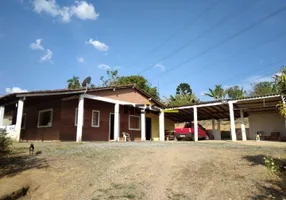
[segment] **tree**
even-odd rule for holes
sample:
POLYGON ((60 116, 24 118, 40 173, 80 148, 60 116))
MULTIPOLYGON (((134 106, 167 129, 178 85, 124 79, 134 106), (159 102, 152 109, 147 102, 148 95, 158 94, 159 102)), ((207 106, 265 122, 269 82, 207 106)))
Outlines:
POLYGON ((240 87, 236 85, 237 86, 233 86, 226 89, 225 92, 228 96, 228 98, 234 99, 237 98, 243 98, 245 93, 245 89, 244 91, 243 86, 241 89, 240 87))
POLYGON ((177 88, 176 90, 176 94, 179 95, 190 95, 192 94, 192 90, 189 84, 185 83, 181 83, 177 88))
POLYGON ((68 89, 77 89, 81 88, 81 83, 80 85, 79 77, 75 76, 73 76, 73 78, 67 80, 68 85, 68 89))
POLYGON ((276 87, 274 82, 266 81, 262 81, 264 82, 254 83, 252 85, 252 89, 250 93, 250 96, 260 96, 267 95, 271 94, 276 93, 276 87))
POLYGON ((280 71, 279 73, 274 76, 275 82, 275 88, 276 92, 283 93, 285 94, 286 92, 286 66, 283 66, 280 71))
POLYGON ((89 88, 94 88, 97 87, 93 84, 91 84, 91 78, 90 76, 86 77, 82 83, 80 82, 79 77, 75 76, 71 77, 73 78, 67 80, 68 85, 68 89, 75 89, 86 88, 86 86, 89 88))
POLYGON ((118 70, 113 70, 115 71, 110 70, 106 70, 108 71, 106 72, 108 77, 107 78, 106 80, 104 76, 101 76, 100 78, 100 82, 101 80, 102 84, 101 86, 105 87, 115 85, 117 85, 116 82, 119 77, 118 74, 118 70))
POLYGON ((189 95, 178 95, 172 96, 171 94, 170 98, 168 98, 166 103, 167 103, 168 106, 173 107, 186 105, 194 103, 199 102, 199 99, 193 94, 189 95))
POLYGON ((153 97, 157 99, 159 99, 159 94, 157 90, 157 87, 152 87, 152 85, 142 76, 138 76, 134 75, 136 76, 121 76, 117 77, 115 81, 112 81, 110 82, 115 83, 115 85, 123 85, 132 84, 136 84, 136 86, 152 96, 153 97))
POLYGON ((182 83, 178 85, 176 89, 176 94, 177 95, 173 96, 171 94, 169 98, 166 98, 166 103, 167 105, 172 107, 185 105, 197 102, 200 100, 193 94, 192 95, 192 90, 189 84, 185 83, 182 83))
POLYGON ((205 95, 211 97, 215 99, 224 99, 226 95, 225 91, 224 90, 221 85, 215 85, 215 89, 211 90, 213 89, 209 88, 210 93, 205 93, 205 95))

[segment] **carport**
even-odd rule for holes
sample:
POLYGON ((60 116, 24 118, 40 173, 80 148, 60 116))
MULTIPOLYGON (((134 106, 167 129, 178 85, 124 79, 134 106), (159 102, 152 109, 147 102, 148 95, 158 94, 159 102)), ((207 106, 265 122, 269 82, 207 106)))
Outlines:
MULTIPOLYGON (((281 137, 286 137, 286 132, 285 119, 280 116, 276 105, 281 102, 285 103, 283 96, 275 94, 276 95, 259 96, 236 99, 231 99, 203 102, 177 107, 168 108, 164 110, 178 110, 178 113, 170 112, 165 112, 165 116, 176 122, 189 122, 193 121, 196 125, 199 120, 212 120, 214 134, 216 139, 220 139, 220 119, 230 119, 230 132, 232 141, 236 141, 237 137, 235 121, 236 118, 240 118, 242 140, 245 141, 248 139, 255 139, 256 133, 259 132, 264 132, 269 135, 274 132, 277 133, 279 132, 281 137), (249 121, 250 131, 249 135, 246 134, 245 123, 244 117, 249 117, 249 121)), ((194 141, 198 141, 198 128, 195 126, 194 141)))

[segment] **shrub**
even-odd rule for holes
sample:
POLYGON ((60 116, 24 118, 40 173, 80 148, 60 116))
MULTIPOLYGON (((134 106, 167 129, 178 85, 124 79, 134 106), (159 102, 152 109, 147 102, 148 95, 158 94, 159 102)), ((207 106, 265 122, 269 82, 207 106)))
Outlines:
POLYGON ((267 157, 264 157, 264 162, 266 167, 273 173, 278 174, 285 173, 286 169, 286 160, 284 159, 277 159, 269 156, 265 156, 267 157))
POLYGON ((12 144, 12 140, 8 137, 7 138, 7 133, 5 129, 1 130, 0 131, 0 153, 1 155, 6 154, 10 152, 10 148, 12 144))

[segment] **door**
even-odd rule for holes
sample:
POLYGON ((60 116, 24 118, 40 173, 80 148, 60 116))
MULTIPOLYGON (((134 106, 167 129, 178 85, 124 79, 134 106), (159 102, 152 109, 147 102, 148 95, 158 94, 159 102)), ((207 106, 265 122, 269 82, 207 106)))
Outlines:
POLYGON ((109 136, 110 138, 108 139, 113 140, 114 140, 114 114, 112 113, 110 113, 109 126, 109 136))
POLYGON ((151 129, 151 125, 152 123, 151 118, 146 118, 146 125, 145 123, 146 129, 145 127, 146 133, 146 140, 151 140, 151 131, 152 133, 151 129))

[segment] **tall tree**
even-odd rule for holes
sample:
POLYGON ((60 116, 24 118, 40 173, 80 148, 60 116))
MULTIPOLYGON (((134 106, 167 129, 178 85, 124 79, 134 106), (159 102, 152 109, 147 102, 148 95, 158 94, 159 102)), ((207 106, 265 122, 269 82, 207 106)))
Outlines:
POLYGON ((192 90, 189 84, 187 83, 181 83, 178 87, 177 85, 176 94, 179 95, 190 95, 192 94, 192 90))
POLYGON ((213 89, 209 88, 210 93, 205 93, 205 95, 213 98, 218 100, 219 99, 224 99, 226 95, 225 91, 224 90, 221 85, 215 85, 215 89, 213 89))
POLYGON ((245 91, 243 88, 242 86, 242 88, 236 85, 237 86, 233 86, 226 89, 225 92, 227 94, 228 98, 234 99, 237 98, 243 98, 246 92, 245 91))
POLYGON ((79 77, 75 76, 71 77, 73 78, 67 80, 68 85, 68 89, 76 89, 81 88, 81 83, 80 85, 79 77))
POLYGON ((254 83, 252 84, 252 88, 250 94, 250 96, 260 96, 267 95, 271 94, 276 93, 276 89, 275 84, 274 82, 266 81, 262 81, 264 82, 254 83))
POLYGON ((176 94, 177 95, 173 96, 171 94, 169 98, 166 98, 166 103, 167 105, 172 107, 186 105, 200 101, 199 100, 192 92, 192 90, 189 84, 185 83, 182 83, 178 85, 176 89, 176 94))
POLYGON ((109 70, 106 71, 107 75, 107 78, 106 78, 103 76, 100 77, 100 81, 103 83, 100 85, 104 87, 109 86, 116 85, 116 82, 119 77, 118 74, 118 70, 113 70, 115 71, 109 70))

